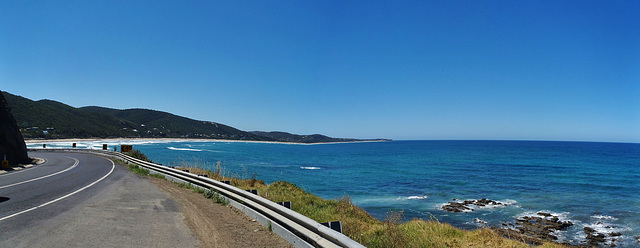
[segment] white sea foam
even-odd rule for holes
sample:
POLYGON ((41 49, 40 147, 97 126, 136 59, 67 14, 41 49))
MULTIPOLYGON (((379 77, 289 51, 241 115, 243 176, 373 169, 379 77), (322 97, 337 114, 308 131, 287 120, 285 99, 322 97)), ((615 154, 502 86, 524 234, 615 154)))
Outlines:
POLYGON ((322 168, 318 167, 300 167, 301 169, 310 170, 318 170, 322 168))
POLYGON ((491 209, 496 208, 509 206, 517 204, 517 201, 513 200, 507 199, 508 200, 496 201, 495 200, 496 204, 488 204, 484 206, 472 205, 469 206, 473 209, 491 209))
POLYGON ((571 213, 570 212, 566 212, 558 213, 546 210, 542 210, 540 211, 532 212, 530 211, 524 212, 516 216, 516 218, 529 217, 538 217, 546 219, 551 219, 549 218, 557 217, 559 221, 570 221, 575 224, 576 222, 575 220, 571 220, 569 217, 571 213), (542 216, 544 215, 540 215, 537 213, 547 213, 551 215, 548 217, 542 216))
POLYGON ((595 216, 591 216, 591 218, 602 220, 617 220, 619 219, 612 216, 604 215, 593 215, 595 216))
POLYGON ((587 235, 583 232, 582 233, 583 228, 588 227, 592 229, 597 233, 605 234, 605 245, 613 243, 617 245, 625 246, 625 244, 629 244, 634 243, 632 235, 628 235, 612 236, 611 233, 621 233, 630 232, 634 231, 630 227, 613 223, 617 218, 611 216, 601 215, 595 215, 590 217, 595 220, 594 222, 582 225, 579 232, 577 232, 575 236, 582 239, 585 239, 587 235))
POLYGON ((166 147, 171 150, 184 151, 190 151, 201 152, 204 151, 199 149, 185 148, 180 148, 170 147, 166 147))
POLYGON ((548 213, 552 216, 557 216, 557 213, 551 213, 550 211, 544 210, 540 210, 542 211, 529 211, 523 212, 515 216, 515 218, 530 217, 545 217, 537 214, 539 213, 548 213))
POLYGON ((632 229, 628 227, 619 225, 613 222, 619 219, 612 216, 602 215, 595 215, 590 218, 595 219, 592 223, 585 225, 585 227, 589 227, 594 229, 596 231, 602 233, 607 233, 627 231, 631 231, 632 229))
POLYGON ((410 196, 405 199, 413 200, 426 199, 429 197, 426 195, 423 195, 419 196, 410 196))

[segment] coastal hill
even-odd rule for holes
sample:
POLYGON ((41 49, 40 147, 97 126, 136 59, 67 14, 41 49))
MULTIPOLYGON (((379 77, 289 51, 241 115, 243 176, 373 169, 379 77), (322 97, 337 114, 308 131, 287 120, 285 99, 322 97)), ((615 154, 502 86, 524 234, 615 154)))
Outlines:
POLYGON ((259 136, 266 137, 282 142, 310 143, 329 142, 347 142, 364 141, 364 140, 344 138, 334 138, 319 134, 307 135, 298 135, 285 132, 269 132, 257 131, 253 131, 249 133, 251 133, 259 136))
POLYGON ((8 93, 2 92, 14 115, 23 136, 28 139, 95 138, 187 138, 220 139, 258 141, 272 141, 306 143, 362 141, 355 139, 333 138, 318 134, 310 135, 297 135, 284 132, 247 132, 216 122, 195 120, 165 112, 146 109, 127 109, 123 110, 92 106, 76 108, 54 100, 43 100, 35 101, 8 93))

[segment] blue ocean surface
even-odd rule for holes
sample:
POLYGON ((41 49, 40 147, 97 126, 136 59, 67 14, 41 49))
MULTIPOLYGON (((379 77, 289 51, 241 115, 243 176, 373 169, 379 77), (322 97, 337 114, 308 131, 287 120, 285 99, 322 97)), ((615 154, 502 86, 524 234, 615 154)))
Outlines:
MULTIPOLYGON (((403 141, 307 145, 216 141, 110 141, 78 142, 78 146, 100 148, 102 143, 113 145, 130 144, 158 163, 169 165, 195 164, 211 169, 219 160, 228 174, 249 178, 254 175, 268 183, 283 180, 294 183, 312 193, 328 199, 335 199, 349 194, 355 203, 382 221, 390 211, 403 211, 405 220, 416 218, 434 219, 467 229, 513 223, 516 218, 542 211, 552 213, 575 224, 567 230, 554 233, 562 240, 578 244, 585 241, 584 227, 590 227, 602 232, 619 232, 617 246, 638 246, 634 236, 640 236, 640 144, 624 143, 558 142, 536 141, 403 141), (507 204, 499 207, 477 208, 470 212, 454 213, 443 211, 440 206, 454 199, 465 200, 483 198, 495 200, 507 204)), ((70 142, 47 143, 53 147, 70 147, 70 142)), ((42 147, 34 143, 29 147, 42 147)))

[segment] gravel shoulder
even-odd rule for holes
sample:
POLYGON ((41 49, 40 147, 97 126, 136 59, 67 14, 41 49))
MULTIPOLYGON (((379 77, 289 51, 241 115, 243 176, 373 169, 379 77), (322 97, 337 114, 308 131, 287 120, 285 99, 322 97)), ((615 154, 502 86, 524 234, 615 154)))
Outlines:
POLYGON ((226 206, 214 203, 209 199, 204 198, 201 194, 194 193, 192 190, 180 187, 176 184, 170 181, 156 178, 148 177, 150 181, 156 185, 178 206, 178 210, 184 215, 184 220, 189 228, 201 243, 201 247, 293 247, 286 241, 240 211, 228 205, 226 206))

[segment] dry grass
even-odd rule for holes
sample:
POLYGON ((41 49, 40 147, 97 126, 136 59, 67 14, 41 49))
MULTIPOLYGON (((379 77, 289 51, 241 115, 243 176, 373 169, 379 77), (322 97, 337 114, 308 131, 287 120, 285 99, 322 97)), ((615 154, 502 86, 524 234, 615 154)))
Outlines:
POLYGON ((179 164, 175 169, 185 170, 183 169, 189 170, 190 173, 201 175, 206 175, 210 178, 220 181, 230 181, 231 185, 239 188, 248 189, 261 188, 267 185, 263 181, 256 178, 257 175, 255 173, 250 179, 246 178, 241 178, 237 175, 232 175, 228 172, 221 166, 221 162, 217 162, 217 164, 212 166, 211 165, 203 166, 194 165, 186 164, 179 164), (213 167, 213 170, 201 169, 204 167, 213 167))
MULTIPOLYGON (((186 166, 182 164, 181 169, 188 169, 192 173, 203 175, 207 175, 211 178, 218 180, 229 180, 232 185, 244 189, 258 189, 259 195, 274 202, 291 201, 293 210, 318 222, 343 221, 343 233, 358 242, 368 247, 506 247, 517 247, 528 248, 533 246, 524 242, 503 237, 488 228, 483 228, 471 231, 458 229, 447 223, 441 223, 434 219, 429 220, 417 219, 402 223, 403 211, 392 211, 388 213, 385 221, 381 221, 372 216, 364 210, 354 204, 349 196, 344 196, 338 199, 331 200, 323 199, 305 191, 294 184, 284 181, 280 181, 267 185, 261 180, 256 180, 255 175, 251 178, 232 176, 227 175, 219 162, 213 167, 215 170, 206 170, 201 167, 191 165, 186 166)), ((548 248, 563 247, 563 245, 552 243, 546 243, 538 247, 548 248)))

